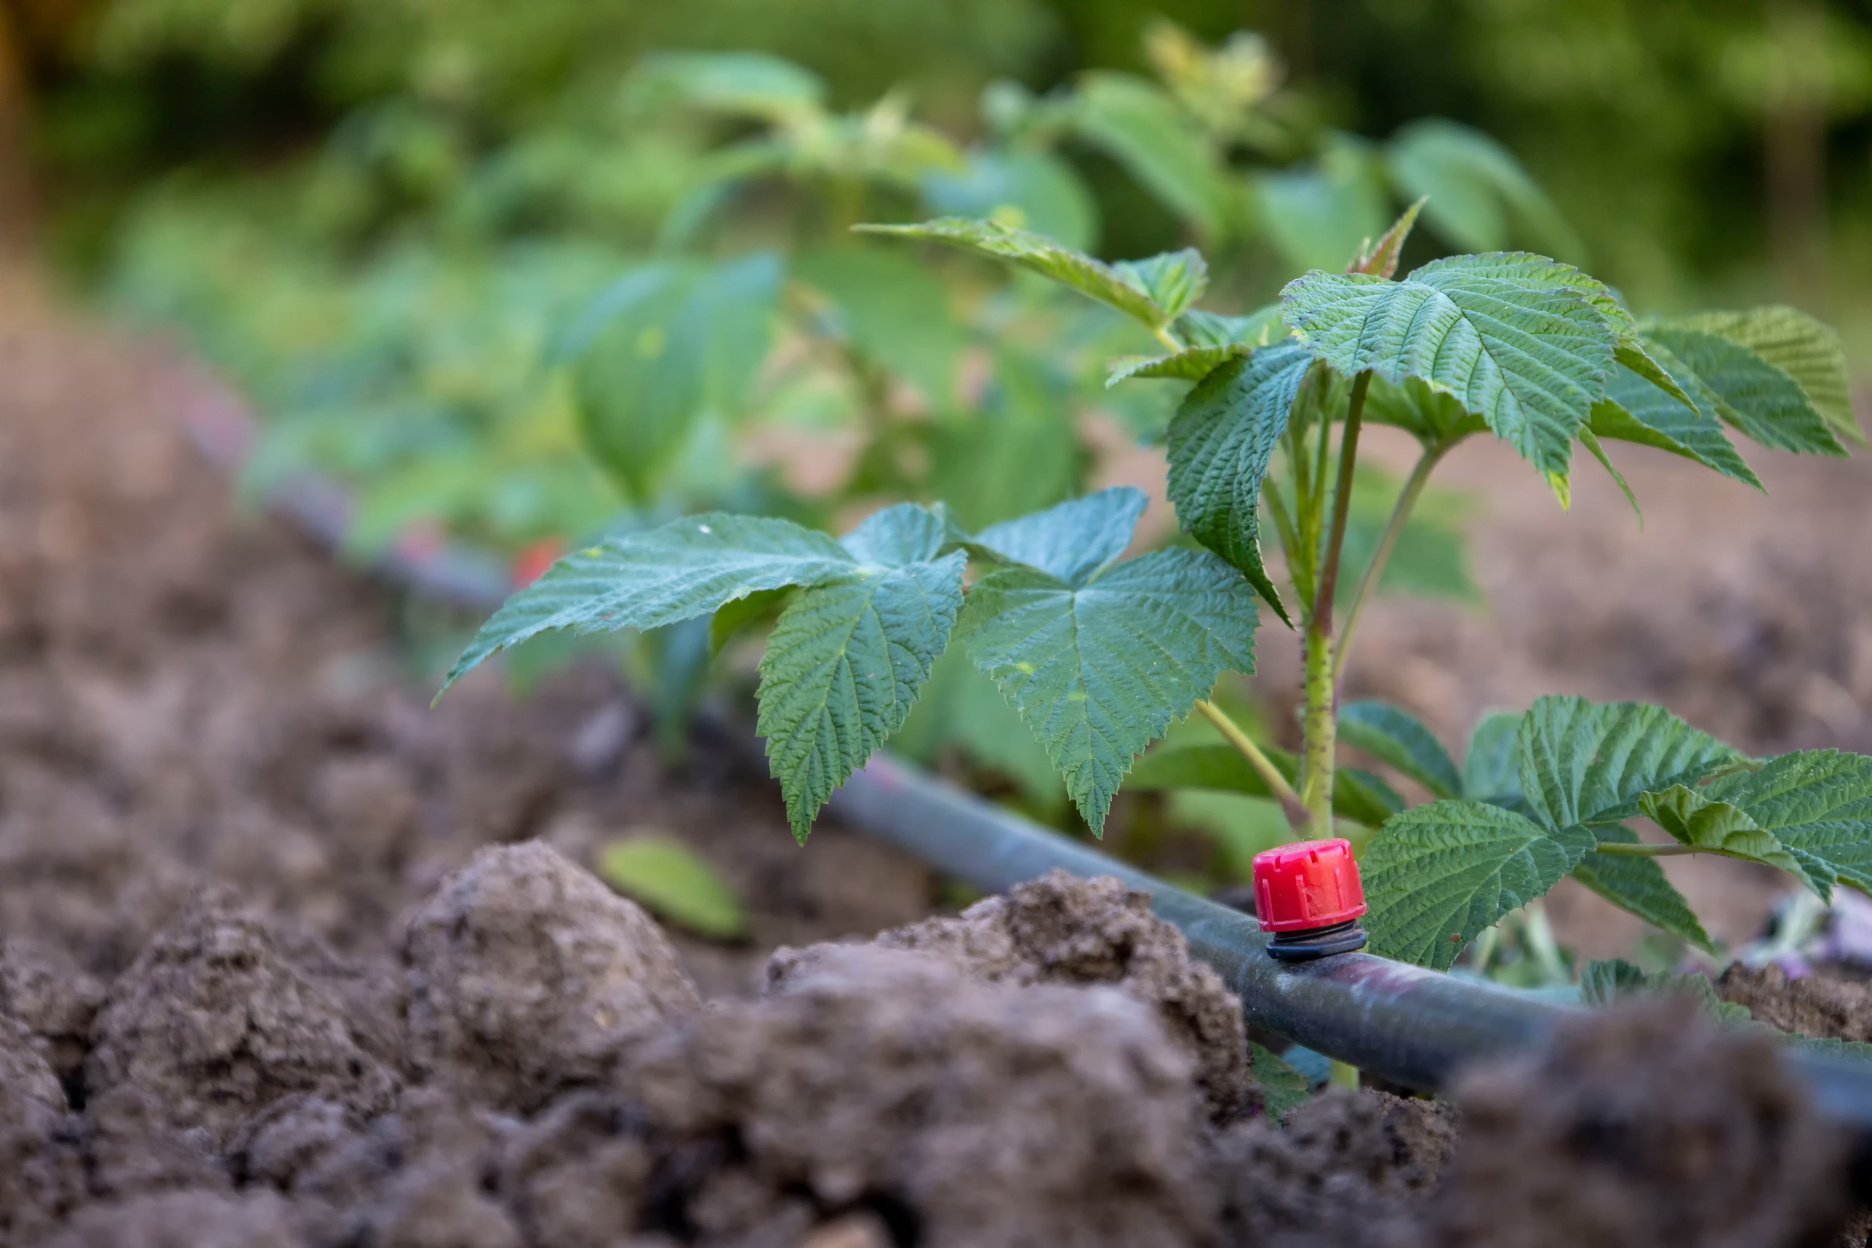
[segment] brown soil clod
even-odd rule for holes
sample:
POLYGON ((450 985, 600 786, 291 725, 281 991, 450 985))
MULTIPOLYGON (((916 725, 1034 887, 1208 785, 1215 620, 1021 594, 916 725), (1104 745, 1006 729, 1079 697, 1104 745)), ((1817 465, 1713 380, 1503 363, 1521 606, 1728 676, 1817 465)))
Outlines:
POLYGON ((1841 978, 1822 973, 1791 978, 1783 968, 1773 965, 1757 968, 1736 964, 1726 969, 1716 983, 1717 993, 1726 1001, 1746 1007, 1755 1020, 1790 1033, 1858 1042, 1872 1041, 1872 984, 1862 980, 1841 978))
POLYGON ((404 947, 409 991, 408 1022, 412 1063, 424 1076, 448 1080, 490 1105, 517 1110, 536 1107, 560 1086, 597 1080, 612 1066, 625 1044, 698 1007, 698 997, 661 930, 644 912, 554 850, 535 842, 483 850, 448 880, 410 922, 404 947))

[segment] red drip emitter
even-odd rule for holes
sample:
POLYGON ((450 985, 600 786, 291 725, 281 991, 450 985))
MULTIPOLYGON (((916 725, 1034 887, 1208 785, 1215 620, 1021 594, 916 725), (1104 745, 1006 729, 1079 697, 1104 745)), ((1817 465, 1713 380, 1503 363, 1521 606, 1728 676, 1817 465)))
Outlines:
POLYGON ((1252 861, 1257 920, 1262 930, 1273 934, 1266 952, 1280 960, 1299 961, 1360 949, 1367 943, 1367 935, 1357 922, 1368 910, 1351 844, 1342 837, 1294 843, 1261 853, 1252 861))

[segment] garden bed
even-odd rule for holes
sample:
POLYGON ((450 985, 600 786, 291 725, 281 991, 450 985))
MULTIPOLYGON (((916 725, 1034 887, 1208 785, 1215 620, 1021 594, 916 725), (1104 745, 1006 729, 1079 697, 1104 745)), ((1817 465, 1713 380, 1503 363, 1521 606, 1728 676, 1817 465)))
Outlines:
MULTIPOLYGON (((918 865, 827 824, 804 853, 794 847, 774 796, 737 749, 698 740, 682 765, 664 764, 602 675, 575 672, 516 707, 497 679, 477 678, 435 712, 392 657, 404 610, 290 531, 232 507, 228 490, 161 415, 178 376, 157 358, 57 319, 28 283, 0 278, 0 334, 9 382, 0 404, 0 1180, 0 1243, 297 1244, 883 1244, 1824 1243, 1844 1211, 1841 1150, 1753 1042, 1707 1034, 1682 1013, 1643 1012, 1467 1083, 1460 1132, 1447 1108, 1370 1093, 1317 1099, 1277 1131, 1249 1074, 1238 1014, 1219 982, 1118 888, 1052 881, 954 920, 928 921, 937 885, 918 865), (583 870, 597 844, 634 829, 673 832, 705 854, 747 901, 752 936, 736 947, 671 937, 583 870)), ((1805 1006, 1813 988, 1751 981, 1745 991, 1859 1039, 1864 1008, 1805 1006)), ((1425 676, 1400 631, 1360 667, 1373 686, 1425 676)), ((1857 637, 1815 640, 1803 616, 1769 639, 1841 653, 1851 682, 1857 637)), ((1504 628, 1550 600, 1495 589, 1504 628)), ((1466 716, 1470 691, 1427 705, 1466 716)))

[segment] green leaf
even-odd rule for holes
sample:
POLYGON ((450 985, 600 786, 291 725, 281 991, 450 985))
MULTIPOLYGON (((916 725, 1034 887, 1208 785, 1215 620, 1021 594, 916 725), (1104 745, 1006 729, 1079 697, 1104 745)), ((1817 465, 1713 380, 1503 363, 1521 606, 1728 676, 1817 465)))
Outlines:
POLYGON ((1616 367, 1608 379, 1606 399, 1593 407, 1588 428, 1598 436, 1657 448, 1699 462, 1719 473, 1761 489, 1761 483, 1731 443, 1722 426, 1715 397, 1667 352, 1653 351, 1669 376, 1681 371, 1686 384, 1682 388, 1696 403, 1690 407, 1623 365, 1616 367))
POLYGON ((1649 330, 1647 339, 1675 357, 1715 397, 1721 418, 1755 441, 1775 449, 1839 456, 1847 454, 1830 424, 1791 376, 1748 347, 1690 320, 1656 325, 1649 330))
POLYGON ((820 806, 905 721, 936 659, 947 646, 962 600, 965 552, 939 553, 948 538, 946 522, 924 509, 906 503, 874 514, 842 543, 858 561, 857 575, 809 588, 781 613, 761 661, 756 729, 766 742, 771 772, 780 783, 796 839, 804 843, 820 806))
POLYGON ((572 383, 583 435, 592 453, 638 502, 654 501, 660 493, 663 475, 679 457, 704 415, 735 415, 769 349, 781 277, 779 260, 763 253, 721 266, 657 266, 626 278, 600 298, 573 337, 572 383))
POLYGON ((1219 367, 1189 393, 1169 428, 1169 489, 1182 528, 1245 573, 1256 590, 1290 628, 1292 622, 1263 564, 1259 541, 1260 491, 1274 450, 1287 427, 1290 413, 1312 363, 1307 351, 1294 343, 1280 343, 1219 367))
POLYGON ((1391 818, 1363 855, 1361 869, 1370 910, 1366 919, 1374 952, 1442 970, 1450 966, 1467 941, 1511 911, 1545 894, 1595 847, 1591 833, 1576 827, 1552 835, 1522 815, 1477 801, 1437 801, 1391 818))
POLYGON ((1709 798, 1681 783, 1659 792, 1644 794, 1640 801, 1641 812, 1682 843, 1702 851, 1773 866, 1796 876, 1824 897, 1831 894, 1830 872, 1816 879, 1774 834, 1736 806, 1709 798))
POLYGON ((1136 526, 1149 501, 1143 492, 1131 487, 1113 487, 1057 505, 1032 515, 994 525, 974 537, 973 544, 991 557, 1032 568, 1072 586, 1082 585, 1119 559, 1131 544, 1136 526))
POLYGON ((792 586, 761 591, 727 602, 716 611, 710 622, 709 647, 711 657, 718 656, 739 637, 754 627, 772 622, 789 601, 794 591, 792 586))
MULTIPOLYGON (((1766 846, 1754 834, 1769 835, 1799 865, 1794 873, 1825 897, 1836 879, 1864 891, 1872 891, 1872 758, 1833 750, 1800 751, 1770 760, 1758 770, 1740 769, 1716 777, 1697 788, 1658 794, 1653 803, 1658 813, 1646 812, 1672 835, 1694 845, 1699 837, 1724 852, 1766 846)), ((1761 857, 1748 851, 1741 856, 1761 857)))
POLYGON ((1166 323, 1182 315, 1206 290, 1208 283, 1208 265, 1201 253, 1192 248, 1166 253, 1135 261, 1119 261, 1111 267, 1125 280, 1143 290, 1165 315, 1166 323))
POLYGON ((1392 226, 1374 242, 1367 242, 1347 271, 1370 274, 1389 279, 1395 275, 1403 249, 1427 199, 1420 197, 1407 207, 1392 226))
POLYGON ((616 890, 636 900, 657 917, 708 939, 725 941, 741 939, 747 934, 747 915, 738 898, 704 858, 671 837, 637 836, 607 845, 599 851, 596 864, 598 875, 616 890))
POLYGON ((904 253, 876 247, 824 247, 800 256, 793 262, 795 275, 830 298, 835 331, 863 356, 908 381, 934 402, 946 402, 954 392, 959 361, 968 338, 961 324, 950 315, 948 289, 928 268, 904 253))
MULTIPOLYGON (((1262 775, 1232 746, 1205 744, 1156 749, 1143 755, 1125 781, 1125 791, 1152 792, 1196 789, 1232 793, 1272 800, 1274 796, 1262 775)), ((1355 768, 1335 768, 1333 806, 1335 815, 1375 829, 1404 808, 1403 800, 1378 778, 1355 768)), ((1285 778, 1294 783, 1300 771, 1299 758, 1290 752, 1264 746, 1263 751, 1285 778)))
POLYGON ((1383 229, 1389 214, 1390 201, 1381 170, 1368 145, 1358 140, 1344 140, 1332 144, 1314 165, 1262 172, 1252 178, 1259 223, 1293 269, 1343 269, 1364 242, 1383 229))
POLYGON ((1194 347, 1167 355, 1122 357, 1112 362, 1106 383, 1108 388, 1130 379, 1167 379, 1199 381, 1230 360, 1249 355, 1253 349, 1244 345, 1194 347))
POLYGON ((1526 807, 1520 776, 1519 730, 1523 716, 1519 713, 1496 711, 1484 715, 1473 731, 1464 755, 1462 785, 1462 794, 1465 798, 1521 811, 1526 807))
POLYGON ((1189 348, 1241 345, 1251 347, 1267 345, 1271 342, 1288 336, 1280 303, 1273 303, 1241 316, 1224 315, 1191 308, 1178 318, 1174 326, 1175 336, 1189 348))
POLYGON ((1454 798, 1462 792, 1462 779, 1455 763, 1432 733, 1419 719, 1402 709, 1384 702, 1366 701, 1343 705, 1339 711, 1338 730, 1340 738, 1347 744, 1363 750, 1424 786, 1437 798, 1454 798))
POLYGON ((482 627, 447 677, 443 691, 491 656, 545 632, 565 630, 583 634, 650 629, 713 613, 726 603, 762 591, 797 585, 818 585, 852 577, 858 570, 851 554, 834 539, 782 520, 713 513, 680 519, 654 529, 617 537, 565 557, 531 586, 513 595, 482 627))
POLYGON ((1063 246, 1084 250, 1096 240, 1098 217, 1097 205, 1081 178, 1063 158, 1051 152, 988 148, 970 152, 964 173, 935 172, 925 179, 923 191, 932 209, 945 215, 994 220, 1002 224, 1031 231, 1059 241, 1063 246))
POLYGON ((1556 484, 1566 478, 1573 440, 1600 398, 1618 339, 1617 327, 1589 288, 1551 285, 1513 258, 1481 256, 1434 262, 1398 282, 1361 274, 1310 273, 1290 282, 1281 294, 1287 318, 1310 351, 1347 377, 1368 370, 1396 385, 1413 376, 1449 392, 1556 484))
POLYGON ((1074 583, 1030 567, 1003 569, 984 578, 971 592, 961 631, 970 655, 1020 713, 1065 778, 1070 796, 1095 832, 1102 832, 1108 805, 1138 754, 1211 691, 1223 671, 1253 671, 1254 593, 1232 568, 1205 552, 1169 549, 1121 563, 1074 583))
POLYGON ((1595 704, 1579 697, 1545 697, 1537 700, 1523 719, 1519 736, 1522 786, 1532 815, 1552 829, 1615 823, 1636 814, 1643 794, 1703 778, 1742 759, 1741 753, 1656 706, 1634 703, 1595 704))
POLYGON ((818 112, 826 97, 826 85, 813 73, 790 61, 757 52, 663 52, 646 58, 639 72, 640 79, 675 94, 686 104, 726 114, 781 121, 818 112))
POLYGON ((1067 119, 1075 133, 1113 158, 1159 201, 1210 238, 1227 233, 1230 189, 1216 152, 1170 96, 1152 83, 1127 75, 1097 71, 1082 77, 1067 119))
POLYGON ((1437 389, 1413 376, 1399 385, 1375 378, 1368 391, 1365 420, 1404 429, 1428 449, 1449 447, 1467 436, 1489 429, 1484 419, 1467 411, 1461 402, 1445 390, 1437 389))
POLYGON ((1837 431, 1862 444, 1866 439, 1854 413, 1844 347, 1837 331, 1810 316, 1787 306, 1768 306, 1747 311, 1698 314, 1681 323, 1687 327, 1713 333, 1742 345, 1794 380, 1812 405, 1837 431))
POLYGON ((1643 528, 1643 514, 1634 492, 1629 483, 1613 462, 1596 435, 1588 428, 1583 428, 1579 435, 1581 442, 1614 482, 1636 515, 1639 527, 1643 528))
POLYGON ((1310 1098, 1313 1086, 1307 1076, 1272 1051, 1258 1044, 1251 1044, 1251 1076, 1263 1093, 1264 1109, 1267 1117, 1277 1123, 1310 1098))
MULTIPOLYGON (((1573 877, 1611 903, 1708 952, 1716 953, 1716 946, 1683 896, 1669 881, 1660 863, 1653 859, 1595 852, 1587 857, 1574 869, 1573 877)), ((1637 844, 1640 838, 1625 826, 1614 824, 1594 829, 1599 843, 1637 844)))
POLYGON ((990 222, 955 218, 941 218, 913 225, 862 225, 856 228, 863 232, 932 241, 1002 260, 1043 275, 1122 312, 1154 329, 1167 325, 1175 317, 1157 303, 1144 288, 1114 268, 1080 252, 1073 251, 1039 235, 990 222))
POLYGON ((1483 133, 1451 121, 1432 119, 1412 123, 1400 130, 1387 147, 1391 173, 1405 197, 1427 199, 1425 215, 1432 227, 1466 251, 1490 251, 1518 243, 1543 246, 1569 254, 1580 250, 1579 241, 1562 216, 1504 146, 1483 133))

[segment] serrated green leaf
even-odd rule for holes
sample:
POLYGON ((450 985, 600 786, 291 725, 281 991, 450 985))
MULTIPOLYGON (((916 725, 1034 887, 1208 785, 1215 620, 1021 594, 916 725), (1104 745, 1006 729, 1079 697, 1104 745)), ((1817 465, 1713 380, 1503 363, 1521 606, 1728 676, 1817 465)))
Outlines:
POLYGON ((1659 707, 1636 703, 1595 704, 1579 697, 1544 697, 1537 700, 1523 718, 1518 739, 1523 790, 1532 815, 1551 829, 1615 823, 1636 814, 1643 794, 1698 780, 1741 760, 1742 754, 1659 707))
POLYGON ((1194 309, 1184 312, 1175 323, 1173 331, 1186 348, 1215 347, 1241 345, 1251 347, 1262 346, 1288 336, 1280 303, 1274 303, 1240 316, 1230 316, 1194 309))
POLYGON ((1388 279, 1395 275, 1403 248, 1427 200, 1420 196, 1403 212, 1392 226, 1376 240, 1363 247, 1347 271, 1374 275, 1388 279))
MULTIPOLYGON (((1262 775, 1232 746, 1203 744, 1163 748, 1146 753, 1125 779, 1125 791, 1156 792, 1194 789, 1233 793, 1272 800, 1274 796, 1262 775)), ((1355 768, 1335 768, 1333 806, 1335 815, 1375 829, 1404 808, 1403 800, 1378 778, 1355 768)), ((1263 745, 1263 751, 1285 778, 1294 783, 1300 771, 1299 758, 1290 752, 1263 745)))
POLYGON ((1296 344, 1283 342, 1217 368, 1189 393, 1169 428, 1169 492, 1183 529, 1240 569, 1285 624, 1292 622, 1263 564, 1259 541, 1260 491, 1274 450, 1287 428, 1290 414, 1313 361, 1307 351, 1296 344))
POLYGON ((1788 374, 1746 346, 1689 320, 1654 325, 1647 331, 1647 341, 1675 356, 1716 399, 1721 418, 1750 438, 1772 448, 1801 453, 1816 453, 1839 457, 1846 454, 1827 418, 1818 411, 1798 383, 1788 374))
POLYGON ((1593 407, 1588 428, 1598 436, 1657 448, 1697 461, 1717 472, 1761 489, 1761 482, 1733 446, 1723 428, 1716 399, 1686 368, 1660 349, 1653 348, 1657 363, 1675 380, 1673 369, 1682 372, 1685 384, 1680 388, 1696 402, 1688 407, 1661 388, 1621 365, 1608 377, 1606 399, 1593 407))
POLYGON ((1443 970, 1449 967, 1468 940, 1509 912, 1545 894, 1595 847, 1591 832, 1575 827, 1551 835, 1526 817, 1501 808, 1465 800, 1445 800, 1419 807, 1392 818, 1364 853, 1360 864, 1370 911, 1365 921, 1372 937, 1372 952, 1443 970))
POLYGON ((1659 797, 1660 814, 1673 820, 1672 825, 1653 815, 1675 837, 1681 827, 1690 834, 1745 833, 1751 825, 1773 837, 1800 866, 1796 874, 1807 880, 1825 897, 1836 879, 1864 891, 1872 891, 1872 758, 1833 750, 1801 751, 1770 760, 1757 770, 1739 769, 1719 776, 1688 792, 1689 799, 1675 793, 1659 797))
POLYGON ((1229 186, 1217 156, 1175 101, 1157 85, 1128 75, 1098 71, 1083 76, 1065 120, 1079 137, 1104 151, 1128 171, 1151 195, 1209 237, 1227 233, 1229 186))
POLYGON ((1613 462, 1596 435, 1588 428, 1583 428, 1579 435, 1582 444, 1611 478, 1634 512, 1642 530, 1643 524, 1643 512, 1629 483, 1613 462))
POLYGON ((1593 291, 1546 284, 1545 271, 1508 256, 1459 257, 1422 267, 1400 282, 1359 274, 1310 273, 1289 283, 1281 295, 1287 318, 1309 350, 1346 376, 1369 370, 1396 385, 1413 376, 1449 392, 1555 483, 1565 481, 1573 440, 1602 395, 1619 333, 1593 291))
POLYGON ((1251 1076, 1262 1092, 1266 1117, 1280 1123, 1291 1111, 1307 1101, 1312 1093, 1312 1084, 1307 1076, 1272 1051, 1258 1044, 1250 1043, 1251 1076))
POLYGON ((852 555, 834 539, 783 520, 710 513, 611 539, 565 557, 531 586, 513 595, 483 626, 447 676, 443 691, 491 656, 545 632, 565 630, 585 634, 651 629, 712 613, 730 601, 762 591, 797 585, 819 585, 853 576, 858 571, 852 555))
POLYGON ((1521 786, 1519 734, 1522 717, 1520 713, 1496 711, 1484 715, 1473 731, 1464 754, 1461 794, 1466 798, 1525 812, 1526 802, 1521 786))
POLYGON ((1427 726, 1409 712, 1388 703, 1364 700, 1343 705, 1339 711, 1338 734, 1345 743, 1370 754, 1426 787, 1437 798, 1455 798, 1462 792, 1462 779, 1455 763, 1427 726))
POLYGON ((1711 799, 1685 785, 1679 783, 1661 791, 1644 794, 1640 800, 1640 811, 1681 843, 1702 851, 1772 866, 1796 876, 1823 896, 1831 895, 1831 873, 1816 878, 1775 836, 1737 806, 1711 799))
POLYGON ((856 576, 806 588, 779 618, 761 662, 756 728, 766 741, 771 773, 780 783, 795 837, 804 843, 819 808, 859 765, 904 723, 936 659, 947 646, 961 603, 965 552, 937 555, 946 538, 946 523, 923 509, 905 504, 875 514, 844 541, 859 562, 856 576))
POLYGON ((934 172, 924 180, 923 194, 933 210, 946 215, 993 220, 1058 240, 1063 246, 1082 250, 1096 241, 1098 206, 1081 178, 1067 161, 1052 152, 989 148, 970 152, 965 172, 934 172))
POLYGON ((1120 563, 1076 585, 1030 567, 1008 568, 987 576, 971 591, 961 630, 970 655, 1020 713, 1065 778, 1070 796, 1095 832, 1101 832, 1110 802, 1138 754, 1206 696, 1224 671, 1253 671, 1254 593, 1234 569, 1206 552, 1170 549, 1120 563))
POLYGON ((1836 430, 1863 444, 1866 439, 1854 413, 1844 347, 1838 333, 1829 326, 1793 308, 1776 305, 1744 311, 1699 314, 1681 323, 1688 327, 1714 333, 1746 347, 1793 379, 1814 407, 1836 430))
POLYGON ((863 232, 937 242, 1005 261, 1043 275, 1130 316, 1155 330, 1175 319, 1140 286, 1110 266, 1087 255, 1062 246, 1042 236, 990 222, 956 218, 943 218, 912 225, 863 225, 856 228, 863 232))
POLYGON ((1206 290, 1209 279, 1207 261, 1193 247, 1137 260, 1115 262, 1111 267, 1125 280, 1143 290, 1164 314, 1166 324, 1182 315, 1206 290))
POLYGON ((972 545, 998 559, 1036 569, 1070 586, 1082 585, 1119 559, 1132 542, 1136 526, 1149 502, 1143 492, 1131 487, 1111 487, 1031 515, 991 526, 972 538, 972 545))
POLYGON ((709 648, 711 656, 718 656, 741 635, 761 624, 771 622, 786 605, 793 591, 791 586, 778 589, 760 591, 727 602, 715 612, 709 626, 709 648))
MULTIPOLYGON (((1717 949, 1686 900, 1669 881, 1660 864, 1653 859, 1594 852, 1574 868, 1574 878, 1615 905, 1661 929, 1674 934, 1712 954, 1717 949)), ((1614 824, 1594 829, 1599 842, 1638 844, 1639 838, 1629 828, 1614 824)))
POLYGON ((1199 381, 1228 361, 1251 354, 1252 348, 1245 345, 1194 347, 1167 355, 1122 357, 1112 361, 1106 383, 1108 388, 1130 379, 1167 379, 1199 381))
POLYGON ((619 892, 635 899, 658 918, 711 940, 737 940, 747 934, 747 915, 739 900, 707 860, 673 838, 660 836, 637 836, 607 845, 597 853, 597 874, 619 892))

